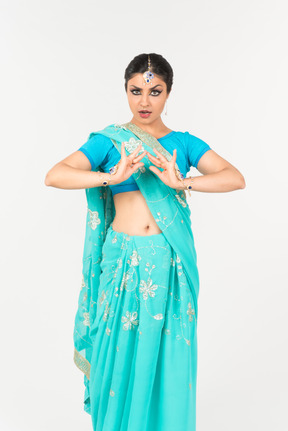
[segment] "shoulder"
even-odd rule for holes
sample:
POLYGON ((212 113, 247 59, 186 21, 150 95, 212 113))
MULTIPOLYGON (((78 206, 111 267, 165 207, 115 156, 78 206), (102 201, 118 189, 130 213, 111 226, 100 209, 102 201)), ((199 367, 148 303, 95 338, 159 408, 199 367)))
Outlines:
POLYGON ((207 142, 193 134, 192 134, 188 131, 184 131, 186 132, 182 132, 184 146, 185 146, 186 153, 189 164, 191 166, 197 167, 198 163, 200 159, 204 153, 211 149, 207 142))
POLYGON ((180 143, 181 143, 184 148, 188 150, 190 149, 191 151, 191 147, 196 147, 202 144, 206 144, 206 142, 195 135, 190 133, 189 131, 175 131, 172 137, 180 143))
POLYGON ((202 142, 206 142, 204 140, 189 132, 190 131, 184 131, 186 132, 181 132, 183 136, 183 140, 188 144, 198 143, 202 142))
POLYGON ((102 164, 105 159, 105 157, 109 154, 111 149, 112 149, 113 145, 112 141, 106 136, 100 133, 92 132, 84 144, 82 144, 78 150, 83 152, 89 160, 91 164, 92 170, 97 166, 102 164))
POLYGON ((182 132, 181 131, 182 135, 183 142, 188 153, 195 150, 196 151, 202 149, 210 149, 210 147, 207 142, 193 134, 192 134, 188 131, 184 131, 186 132, 182 132))
POLYGON ((188 131, 174 131, 173 137, 186 144, 193 142, 200 141, 202 141, 202 139, 198 138, 196 135, 192 134, 188 131))
POLYGON ((91 132, 88 137, 87 142, 89 142, 94 145, 99 145, 112 146, 113 144, 110 138, 100 133, 95 132, 91 132))

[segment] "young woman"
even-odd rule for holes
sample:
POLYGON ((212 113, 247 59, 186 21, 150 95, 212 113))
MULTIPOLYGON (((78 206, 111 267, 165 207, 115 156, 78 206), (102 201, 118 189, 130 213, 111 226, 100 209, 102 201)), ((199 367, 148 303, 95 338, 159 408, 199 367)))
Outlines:
POLYGON ((74 331, 74 362, 83 371, 85 385, 84 410, 91 415, 94 431, 192 431, 196 429, 197 330, 199 280, 189 207, 186 198, 186 190, 206 192, 226 192, 246 187, 243 175, 233 166, 219 155, 206 143, 190 133, 171 130, 162 122, 161 115, 171 90, 174 72, 168 62, 159 54, 139 54, 130 63, 125 72, 125 89, 133 116, 130 122, 122 124, 112 124, 97 132, 90 134, 88 141, 77 150, 54 166, 46 175, 45 185, 67 189, 86 189, 87 211, 82 280, 74 331), (191 166, 195 166, 202 175, 185 178, 191 166))

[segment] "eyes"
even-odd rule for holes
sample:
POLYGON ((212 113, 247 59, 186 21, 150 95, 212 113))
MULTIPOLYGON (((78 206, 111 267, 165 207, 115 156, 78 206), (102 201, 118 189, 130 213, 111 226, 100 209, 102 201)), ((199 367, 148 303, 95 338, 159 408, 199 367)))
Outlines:
MULTIPOLYGON (((150 93, 152 94, 153 97, 156 97, 160 95, 162 91, 154 90, 150 93), (156 93, 158 94, 154 94, 154 95, 151 93, 156 93)), ((139 93, 139 90, 131 90, 131 93, 134 95, 139 95, 139 94, 135 94, 135 92, 138 92, 139 93)))

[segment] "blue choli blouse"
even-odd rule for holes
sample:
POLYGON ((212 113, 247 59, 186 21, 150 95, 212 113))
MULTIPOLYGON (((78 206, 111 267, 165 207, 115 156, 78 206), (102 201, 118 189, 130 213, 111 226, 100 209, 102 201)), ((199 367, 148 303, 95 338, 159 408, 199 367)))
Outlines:
MULTIPOLYGON (((173 155, 173 150, 177 148, 177 155, 176 162, 181 172, 185 178, 191 167, 192 166, 197 168, 198 163, 203 154, 211 148, 207 143, 188 132, 173 131, 158 139, 162 146, 173 155)), ((83 152, 90 162, 92 170, 99 166, 104 170, 102 171, 109 173, 109 168, 117 164, 122 157, 110 139, 106 136, 99 134, 92 136, 92 137, 77 150, 83 152)), ((132 175, 128 179, 118 184, 109 186, 112 192, 112 195, 123 192, 131 191, 139 189, 132 175)), ((150 153, 156 157, 156 153, 152 151, 150 153)))

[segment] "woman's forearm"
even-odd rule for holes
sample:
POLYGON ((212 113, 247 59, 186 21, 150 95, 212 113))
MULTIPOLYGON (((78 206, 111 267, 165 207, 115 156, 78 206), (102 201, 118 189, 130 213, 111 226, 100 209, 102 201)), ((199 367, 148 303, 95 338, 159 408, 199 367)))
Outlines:
POLYGON ((113 185, 115 182, 114 178, 109 173, 105 173, 98 171, 97 172, 93 171, 84 170, 72 167, 64 163, 60 163, 52 168, 47 174, 45 180, 45 185, 63 189, 83 189, 96 187, 101 186, 104 180, 110 179, 109 184, 113 185))
POLYGON ((193 182, 187 178, 184 179, 184 184, 180 181, 176 188, 181 190, 185 189, 188 184, 192 185, 191 191, 210 192, 227 192, 239 189, 244 189, 246 185, 245 180, 241 173, 235 168, 224 168, 224 169, 216 173, 207 174, 199 176, 194 177, 193 182))

